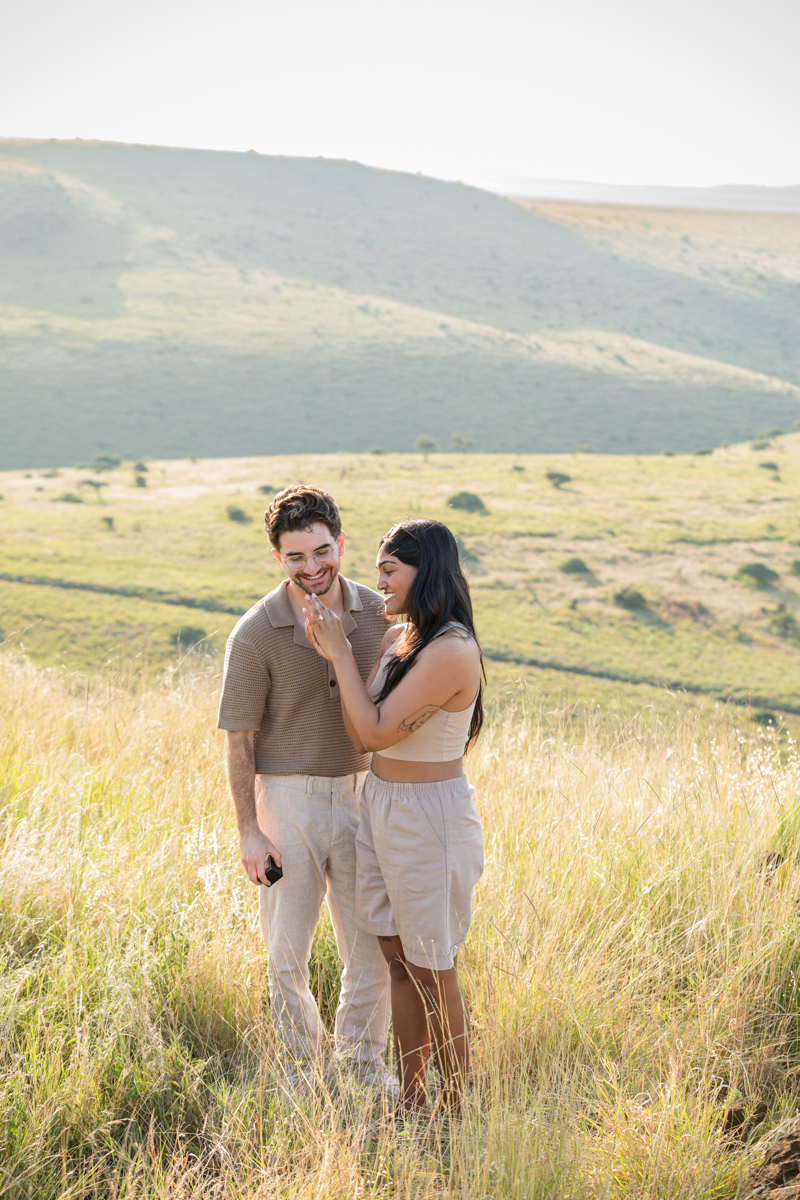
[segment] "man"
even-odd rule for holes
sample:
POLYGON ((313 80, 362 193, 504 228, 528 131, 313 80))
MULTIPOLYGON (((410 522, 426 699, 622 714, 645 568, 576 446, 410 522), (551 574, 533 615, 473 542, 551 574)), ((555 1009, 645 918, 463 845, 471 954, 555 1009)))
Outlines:
POLYGON ((323 898, 327 899, 344 973, 335 1024, 335 1049, 361 1080, 391 1086, 382 1061, 389 1020, 388 971, 376 940, 359 931, 355 923, 355 841, 360 797, 370 757, 356 752, 345 731, 335 673, 306 640, 302 607, 312 593, 341 618, 362 677, 366 680, 386 629, 383 601, 374 591, 339 574, 346 541, 333 497, 319 488, 299 484, 276 494, 263 519, 273 552, 288 578, 241 617, 228 640, 218 726, 227 731, 226 766, 239 829, 241 859, 250 880, 259 885, 261 927, 268 954, 268 976, 273 1023, 294 1064, 287 1074, 291 1083, 302 1085, 323 1038, 319 1012, 309 987, 308 963, 323 898), (283 877, 270 886, 264 874, 267 854, 283 869, 283 877))

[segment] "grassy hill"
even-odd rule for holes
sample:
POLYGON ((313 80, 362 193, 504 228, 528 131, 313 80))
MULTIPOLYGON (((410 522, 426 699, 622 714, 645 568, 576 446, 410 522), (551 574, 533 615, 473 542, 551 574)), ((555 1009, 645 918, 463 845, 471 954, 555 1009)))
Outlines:
POLYGON ((86 143, 0 142, 0 391, 4 408, 0 468, 72 463, 105 448, 130 457, 364 451, 375 445, 406 452, 423 432, 445 446, 457 434, 485 451, 555 452, 587 444, 612 453, 682 450, 748 437, 770 426, 793 428, 800 395, 800 214, 716 213, 512 201, 470 188, 338 162, 86 143))
POLYGON ((130 680, 161 670, 197 642, 202 653, 218 654, 238 616, 281 578, 260 525, 268 490, 303 478, 335 491, 349 536, 345 571, 372 585, 377 538, 398 515, 408 511, 445 519, 460 536, 469 572, 493 691, 528 677, 543 694, 571 699, 627 696, 639 704, 664 686, 699 698, 727 698, 784 713, 800 715, 800 526, 800 434, 757 448, 744 444, 710 454, 668 457, 448 455, 342 455, 150 462, 141 488, 128 464, 111 471, 9 472, 0 475, 0 622, 7 644, 20 644, 38 661, 130 680), (480 496, 486 510, 470 513, 450 508, 447 499, 464 490, 480 496), (740 571, 755 565, 767 576, 762 582, 740 571))

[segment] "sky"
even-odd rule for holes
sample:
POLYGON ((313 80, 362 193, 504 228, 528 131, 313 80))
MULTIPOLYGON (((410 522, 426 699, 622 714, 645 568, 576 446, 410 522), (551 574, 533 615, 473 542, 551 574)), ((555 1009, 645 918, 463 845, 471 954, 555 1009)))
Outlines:
POLYGON ((356 160, 374 166, 481 184, 498 177, 588 180, 606 183, 693 186, 739 183, 778 186, 800 183, 800 70, 800 2, 796 0, 454 0, 233 0, 70 0, 5 0, 0 18, 0 137, 88 139, 356 160))

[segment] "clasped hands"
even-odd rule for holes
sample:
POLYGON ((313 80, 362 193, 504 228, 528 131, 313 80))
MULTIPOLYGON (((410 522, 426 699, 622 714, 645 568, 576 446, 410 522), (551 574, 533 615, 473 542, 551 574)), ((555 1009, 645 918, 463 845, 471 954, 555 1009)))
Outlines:
POLYGON ((330 662, 335 662, 338 657, 349 652, 350 647, 344 632, 341 620, 332 610, 326 607, 316 595, 310 594, 303 608, 306 637, 319 654, 330 662))

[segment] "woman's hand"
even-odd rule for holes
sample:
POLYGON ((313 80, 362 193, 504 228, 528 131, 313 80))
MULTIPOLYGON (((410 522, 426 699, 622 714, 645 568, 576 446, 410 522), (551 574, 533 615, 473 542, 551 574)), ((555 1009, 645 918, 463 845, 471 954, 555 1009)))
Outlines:
POLYGON ((338 616, 324 605, 316 595, 310 595, 303 609, 306 620, 306 635, 308 639, 321 656, 332 662, 343 655, 351 653, 351 649, 343 630, 342 624, 338 616))

